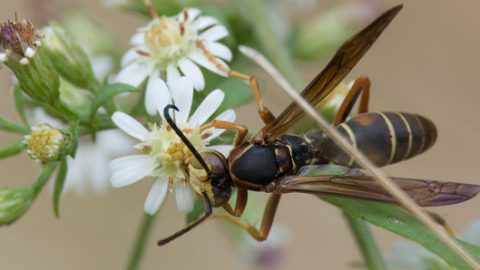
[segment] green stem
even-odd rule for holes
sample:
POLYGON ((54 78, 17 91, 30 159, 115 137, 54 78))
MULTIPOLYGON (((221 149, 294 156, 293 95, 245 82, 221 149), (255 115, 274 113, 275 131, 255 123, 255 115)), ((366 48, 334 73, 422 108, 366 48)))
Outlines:
POLYGON ((148 241, 147 240, 153 225, 155 219, 155 215, 153 216, 145 213, 142 221, 141 225, 137 234, 135 245, 131 253, 128 265, 126 270, 134 270, 139 269, 140 264, 143 256, 146 245, 148 241))
POLYGON ((345 217, 353 234, 357 244, 360 249, 364 259, 364 261, 368 269, 373 270, 387 270, 386 266, 380 251, 373 238, 373 236, 366 223, 358 218, 349 214, 344 212, 345 217))
POLYGON ((251 21, 252 26, 256 32, 257 38, 260 42, 266 55, 279 70, 282 74, 294 87, 300 91, 303 87, 303 84, 290 56, 287 50, 273 30, 272 23, 268 20, 269 15, 265 6, 265 1, 255 0, 245 0, 237 2, 241 3, 248 12, 248 16, 247 19, 251 21))
POLYGON ((57 166, 58 162, 49 162, 43 166, 42 170, 40 173, 37 177, 35 181, 32 185, 32 189, 33 191, 34 197, 36 197, 42 189, 43 187, 48 181, 55 170, 56 166, 57 166))

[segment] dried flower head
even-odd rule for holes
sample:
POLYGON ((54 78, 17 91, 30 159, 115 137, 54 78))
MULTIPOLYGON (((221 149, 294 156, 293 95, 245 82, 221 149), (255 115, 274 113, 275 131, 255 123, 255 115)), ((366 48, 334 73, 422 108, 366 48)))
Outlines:
POLYGON ((22 64, 25 65, 29 63, 29 58, 31 58, 35 55, 36 49, 41 45, 42 33, 36 30, 30 22, 24 19, 20 21, 16 17, 14 21, 8 21, 0 26, 0 61, 3 62, 10 60, 17 61, 22 64))

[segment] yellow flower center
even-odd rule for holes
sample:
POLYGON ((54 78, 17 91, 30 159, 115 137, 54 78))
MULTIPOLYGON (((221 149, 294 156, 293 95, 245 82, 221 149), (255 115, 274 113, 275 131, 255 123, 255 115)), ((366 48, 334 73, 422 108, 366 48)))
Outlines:
MULTIPOLYGON (((187 163, 192 156, 193 155, 186 145, 182 142, 176 133, 172 130, 168 124, 163 124, 160 126, 152 125, 149 132, 142 143, 136 146, 146 154, 153 156, 159 160, 159 169, 157 172, 159 175, 174 176, 172 177, 183 178, 187 163)), ((182 128, 182 131, 197 151, 202 151, 206 149, 207 142, 203 140, 199 129, 182 128)))
POLYGON ((30 135, 25 136, 25 142, 28 148, 27 152, 32 159, 44 162, 55 160, 61 155, 63 145, 65 141, 65 136, 60 130, 53 128, 45 124, 43 124, 36 127, 32 127, 32 131, 30 135))
POLYGON ((188 22, 181 22, 174 18, 162 17, 149 27, 149 28, 145 33, 144 39, 149 51, 150 56, 157 58, 157 62, 164 68, 170 62, 174 62, 187 55, 195 44, 195 41, 197 37, 196 32, 192 30, 188 22))

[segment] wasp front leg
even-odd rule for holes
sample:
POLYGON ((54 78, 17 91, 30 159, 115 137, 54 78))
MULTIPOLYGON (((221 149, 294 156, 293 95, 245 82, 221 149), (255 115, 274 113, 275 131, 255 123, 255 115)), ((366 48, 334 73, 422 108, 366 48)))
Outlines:
POLYGON ((359 105, 358 110, 358 114, 368 112, 369 97, 370 87, 371 83, 368 77, 364 76, 359 76, 354 82, 352 86, 343 101, 333 121, 333 125, 336 126, 345 121, 359 97, 361 96, 359 105))
MULTIPOLYGON (((234 146, 239 146, 244 140, 248 132, 248 128, 244 125, 240 125, 235 123, 219 120, 214 120, 200 127, 200 131, 202 132, 210 128, 214 128, 230 130, 235 130, 236 134, 234 140, 234 146)), ((208 133, 207 136, 209 135, 208 133)))

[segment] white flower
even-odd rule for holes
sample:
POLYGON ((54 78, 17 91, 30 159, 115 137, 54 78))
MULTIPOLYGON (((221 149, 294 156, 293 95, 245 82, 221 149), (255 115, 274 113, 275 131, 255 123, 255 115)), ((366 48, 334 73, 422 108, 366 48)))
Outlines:
POLYGON ((139 29, 131 39, 132 48, 126 52, 122 60, 122 69, 113 81, 139 86, 149 76, 150 80, 161 77, 166 80, 171 88, 172 81, 177 81, 182 74, 190 80, 196 90, 202 90, 205 84, 204 77, 198 65, 223 76, 227 76, 227 72, 217 68, 214 62, 219 63, 228 69, 227 64, 222 60, 231 61, 232 54, 229 48, 217 41, 229 35, 227 29, 214 18, 209 16, 200 16, 200 10, 191 8, 173 17, 158 17, 155 13, 153 20, 146 26, 139 29), (213 60, 208 58, 207 54, 213 55, 213 60))
MULTIPOLYGON (((150 82, 156 89, 151 98, 155 102, 157 110, 162 118, 162 124, 149 123, 148 129, 133 118, 122 112, 113 113, 112 119, 115 124, 126 133, 140 141, 135 147, 142 152, 138 154, 119 158, 110 162, 110 168, 112 173, 111 182, 114 187, 122 187, 138 181, 148 176, 155 178, 144 205, 145 212, 151 215, 157 212, 164 200, 168 190, 175 190, 177 206, 181 212, 190 212, 193 207, 193 201, 191 188, 186 178, 188 161, 192 156, 190 151, 165 121, 163 111, 168 104, 175 104, 179 110, 174 115, 175 122, 196 149, 200 152, 210 148, 216 150, 227 156, 232 146, 228 145, 219 145, 209 146, 209 142, 224 131, 216 129, 200 130, 201 125, 207 121, 219 107, 224 97, 224 93, 218 89, 211 92, 198 107, 194 113, 190 115, 193 99, 193 86, 188 78, 182 77, 174 84, 173 89, 169 89, 163 80, 157 78, 150 82)), ((235 121, 235 114, 233 110, 227 110, 216 117, 216 119, 227 121, 235 121)))

